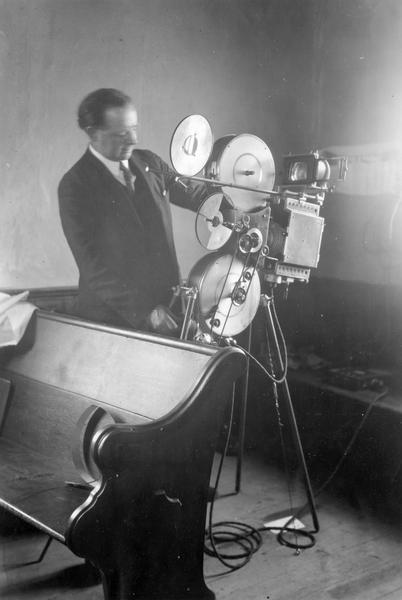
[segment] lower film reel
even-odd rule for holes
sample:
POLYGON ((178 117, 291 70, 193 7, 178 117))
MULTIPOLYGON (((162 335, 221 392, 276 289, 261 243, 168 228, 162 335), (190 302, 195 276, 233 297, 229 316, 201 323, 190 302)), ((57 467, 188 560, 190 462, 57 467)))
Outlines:
POLYGON ((194 266, 189 276, 189 283, 198 289, 198 294, 195 309, 198 324, 202 331, 213 335, 229 337, 240 333, 245 330, 255 317, 259 304, 261 290, 259 277, 257 272, 253 266, 246 266, 244 262, 227 254, 220 254, 214 253, 202 257, 194 266))

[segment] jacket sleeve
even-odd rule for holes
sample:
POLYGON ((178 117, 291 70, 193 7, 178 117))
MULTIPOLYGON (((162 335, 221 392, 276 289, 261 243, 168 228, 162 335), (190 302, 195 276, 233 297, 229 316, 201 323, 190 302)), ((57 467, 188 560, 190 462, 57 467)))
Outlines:
POLYGON ((102 258, 102 253, 97 246, 95 231, 96 208, 90 200, 90 193, 79 179, 67 175, 61 180, 58 190, 60 216, 63 230, 80 272, 80 276, 86 287, 104 303, 112 313, 116 313, 131 326, 135 327, 139 325, 149 311, 147 307, 143 306, 136 289, 110 268, 102 258))
POLYGON ((197 212, 200 206, 208 196, 217 191, 208 187, 206 184, 194 182, 188 179, 180 177, 180 182, 178 175, 169 165, 153 152, 147 151, 147 163, 149 160, 151 167, 160 172, 165 183, 166 188, 169 192, 170 202, 175 205, 197 212))

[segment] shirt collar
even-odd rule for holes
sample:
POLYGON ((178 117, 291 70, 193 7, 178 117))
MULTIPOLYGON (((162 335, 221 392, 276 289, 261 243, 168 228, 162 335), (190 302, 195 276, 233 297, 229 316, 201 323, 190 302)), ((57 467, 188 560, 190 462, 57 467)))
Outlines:
POLYGON ((113 161, 107 158, 101 154, 89 143, 89 149, 92 154, 105 165, 107 169, 111 172, 113 176, 119 179, 121 175, 120 168, 120 162, 127 168, 129 169, 128 160, 117 161, 113 161))

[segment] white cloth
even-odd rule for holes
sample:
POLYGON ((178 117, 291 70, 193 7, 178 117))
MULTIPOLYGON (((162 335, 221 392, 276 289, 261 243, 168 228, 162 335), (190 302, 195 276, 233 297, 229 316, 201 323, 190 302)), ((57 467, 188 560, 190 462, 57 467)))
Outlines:
POLYGON ((30 291, 26 291, 13 296, 0 292, 0 347, 15 345, 20 341, 24 333, 33 313, 38 307, 26 301, 30 291))

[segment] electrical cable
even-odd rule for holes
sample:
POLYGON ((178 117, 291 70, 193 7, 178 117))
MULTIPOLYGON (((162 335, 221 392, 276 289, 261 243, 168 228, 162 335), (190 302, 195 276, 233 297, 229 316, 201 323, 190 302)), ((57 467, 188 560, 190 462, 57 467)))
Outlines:
MULTIPOLYGON (((289 503, 289 508, 292 516, 294 511, 290 482, 290 473, 283 432, 284 425, 282 419, 279 402, 279 398, 277 386, 277 383, 273 380, 272 385, 274 397, 274 402, 279 430, 280 442, 281 443, 282 455, 284 459, 284 465, 287 484, 289 503)), ((268 361, 272 374, 274 371, 274 365, 269 338, 268 327, 266 327, 266 338, 268 361)), ((296 530, 295 528, 294 533, 296 546, 299 547, 296 530)), ((285 527, 289 527, 292 521, 290 518, 285 524, 285 527)), ((271 298, 271 304, 266 306, 267 312, 272 304, 273 298, 271 298)), ((279 358, 281 365, 284 362, 279 358)), ((281 533, 280 529, 279 533, 281 533)))
MULTIPOLYGON (((342 455, 330 474, 321 486, 313 494, 316 499, 327 487, 337 474, 351 450, 358 436, 369 416, 375 404, 389 393, 389 389, 385 388, 371 400, 360 422, 351 437, 342 455)), ((295 529, 288 526, 302 515, 309 506, 306 502, 295 514, 290 517, 283 527, 264 527, 259 529, 259 531, 272 529, 279 530, 277 537, 279 543, 298 550, 309 548, 315 545, 315 541, 314 534, 318 532, 315 530, 298 530, 298 535, 307 537, 311 542, 301 545, 299 543, 295 544, 284 538, 283 535, 286 532, 290 532, 295 533, 295 529)), ((254 356, 250 354, 250 356, 254 361, 272 381, 272 376, 258 360, 254 356)))
POLYGON ((213 511, 216 492, 221 476, 224 460, 227 454, 233 423, 235 398, 233 390, 229 423, 225 444, 218 466, 212 497, 209 508, 208 521, 208 525, 205 535, 204 552, 209 556, 217 558, 228 570, 215 576, 226 574, 239 569, 249 562, 252 556, 262 546, 262 537, 259 530, 247 524, 235 521, 221 521, 213 524, 213 511), (218 547, 229 543, 237 545, 241 549, 233 553, 222 552, 218 547))
MULTIPOLYGON (((273 385, 273 389, 281 442, 282 454, 284 459, 286 476, 288 485, 289 503, 291 515, 284 525, 278 530, 277 539, 279 543, 294 549, 299 553, 302 549, 306 549, 315 545, 315 538, 313 534, 318 533, 319 527, 313 495, 301 444, 296 423, 295 426, 296 444, 300 445, 299 461, 301 460, 305 473, 305 478, 306 492, 309 499, 307 505, 310 509, 314 526, 314 530, 300 530, 299 534, 296 528, 291 526, 295 521, 291 490, 290 485, 290 471, 288 465, 287 453, 282 430, 283 426, 280 408, 279 397, 277 389, 278 385, 274 380, 273 385), (284 536, 288 533, 292 533, 295 540, 293 543, 284 536), (299 537, 307 537, 308 541, 300 544, 299 537)), ((277 359, 283 371, 282 383, 286 392, 291 413, 291 418, 295 419, 291 399, 286 380, 288 364, 286 343, 284 337, 275 308, 273 289, 271 289, 271 294, 265 297, 265 306, 267 327, 266 328, 266 337, 268 360, 272 373, 274 372, 273 358, 270 343, 270 333, 268 330, 268 322, 272 329, 271 334, 276 350, 278 353, 277 359)))
MULTIPOLYGON (((313 546, 315 542, 312 532, 302 530, 298 532, 291 525, 295 518, 293 516, 281 527, 276 526, 255 528, 247 524, 229 521, 223 521, 212 524, 214 500, 229 442, 233 423, 234 405, 234 397, 233 397, 227 437, 224 450, 219 464, 214 489, 213 497, 210 505, 208 523, 208 528, 206 532, 206 542, 203 550, 207 555, 215 557, 228 569, 227 573, 238 570, 250 561, 252 556, 262 545, 261 532, 271 530, 278 531, 277 540, 282 544, 294 548, 299 551, 313 546), (307 537, 309 541, 305 544, 301 544, 296 537, 296 543, 290 542, 282 536, 286 532, 296 535, 307 537), (221 552, 217 546, 234 542, 241 549, 234 553, 221 552)), ((273 308, 273 321, 278 331, 282 350, 278 348, 284 367, 282 376, 278 379, 274 373, 270 373, 250 352, 242 348, 248 357, 256 362, 273 383, 275 388, 277 383, 281 383, 285 380, 287 371, 287 364, 286 345, 281 327, 275 309, 273 308)), ((288 488, 291 503, 291 497, 290 488, 288 488)), ((284 441, 281 447, 284 451, 284 441)), ((279 411, 278 418, 281 423, 279 411)), ((233 344, 237 345, 233 339, 233 344)), ((272 297, 270 299, 272 306, 272 297)), ((273 372, 273 363, 271 367, 273 372)))
MULTIPOLYGON (((277 539, 279 543, 299 551, 303 549, 312 548, 315 544, 315 539, 314 535, 318 530, 307 530, 303 529, 297 530, 297 535, 308 538, 309 542, 305 544, 293 543, 283 537, 286 532, 295 534, 295 528, 290 527, 291 523, 301 516, 309 506, 306 502, 295 514, 291 516, 284 526, 261 527, 257 530, 261 531, 270 530, 279 531, 277 535, 277 539)), ((386 388, 373 398, 369 404, 359 424, 353 434, 342 455, 330 474, 321 486, 313 494, 316 499, 328 486, 340 469, 346 458, 349 454, 358 436, 369 416, 373 408, 377 402, 388 394, 389 390, 386 388)), ((266 368, 250 353, 243 349, 250 358, 260 367, 264 374, 268 376, 271 381, 273 381, 272 374, 268 372, 266 368)))
MULTIPOLYGON (((231 572, 239 569, 249 562, 252 556, 262 545, 261 531, 277 531, 277 541, 282 545, 295 549, 297 554, 302 550, 313 547, 316 542, 315 535, 319 530, 318 521, 316 517, 314 498, 318 497, 334 478, 349 454, 374 405, 389 392, 386 388, 371 401, 338 462, 328 477, 315 493, 309 499, 311 503, 307 502, 293 514, 291 492, 289 484, 288 489, 291 515, 283 526, 265 526, 256 528, 244 523, 230 521, 212 522, 215 496, 228 448, 233 423, 234 407, 234 396, 233 394, 229 426, 225 446, 218 467, 212 499, 210 504, 204 551, 207 555, 215 557, 231 572), (314 529, 297 529, 291 526, 308 508, 312 511, 314 529), (230 544, 236 544, 238 550, 231 553, 221 551, 218 546, 230 544), (295 541, 291 541, 284 536, 291 534, 295 537, 295 541), (307 539, 303 544, 299 538, 307 539)), ((263 372, 269 379, 274 386, 275 403, 280 433, 282 451, 285 461, 285 467, 288 484, 290 480, 282 431, 282 421, 280 413, 279 398, 277 392, 277 385, 286 383, 288 367, 288 359, 286 343, 276 310, 273 293, 271 289, 271 296, 266 295, 265 308, 269 313, 273 329, 272 333, 278 353, 275 361, 281 366, 281 373, 277 375, 270 347, 270 332, 266 326, 265 333, 270 370, 263 365, 254 355, 243 347, 239 346, 244 352, 263 372)), ((237 246, 233 254, 226 278, 224 286, 237 253, 237 246)), ((231 309, 229 309, 219 340, 223 340, 223 332, 231 309)), ((224 340, 228 343, 237 344, 235 340, 224 340)), ((242 273, 247 268, 248 254, 242 273)), ((223 293, 224 285, 218 303, 223 293)), ((310 487, 308 491, 312 492, 310 487)))
MULTIPOLYGON (((324 482, 313 495, 316 499, 327 487, 337 474, 349 453, 370 413, 377 402, 388 394, 389 390, 386 388, 372 399, 367 408, 358 426, 354 432, 342 455, 330 474, 324 482)), ((315 545, 315 539, 313 534, 317 531, 299 530, 299 534, 306 536, 312 540, 310 544, 297 547, 282 536, 284 532, 289 529, 287 526, 302 515, 308 507, 308 503, 305 503, 289 520, 279 532, 277 536, 278 541, 282 544, 297 550, 309 548, 315 545)))
MULTIPOLYGON (((283 383, 286 378, 288 369, 288 360, 284 335, 278 318, 273 299, 273 295, 270 298, 272 309, 272 313, 276 330, 279 335, 282 350, 279 348, 280 356, 284 366, 282 372, 278 378, 273 371, 269 372, 266 368, 256 357, 243 347, 239 346, 245 353, 265 374, 271 381, 277 384, 283 383)), ((265 329, 267 346, 269 345, 268 336, 268 331, 265 329)))
MULTIPOLYGON (((290 525, 310 507, 308 502, 291 515, 286 523, 282 526, 265 526, 257 528, 241 523, 226 521, 212 524, 212 517, 213 503, 212 501, 209 516, 209 526, 207 533, 210 537, 210 546, 206 546, 205 551, 208 555, 217 557, 228 568, 230 572, 239 569, 247 563, 262 544, 262 538, 257 535, 264 531, 277 531, 277 541, 281 544, 296 550, 297 555, 302 550, 313 547, 316 542, 315 535, 318 531, 318 525, 313 529, 301 529, 297 530, 290 525), (235 554, 229 554, 219 551, 217 545, 233 542, 240 546, 241 551, 235 554), (292 533, 296 541, 291 541, 284 536, 292 533), (226 527, 233 527, 236 531, 229 531, 226 527), (239 561, 234 565, 228 561, 239 561), (303 544, 300 538, 307 539, 303 544)), ((263 372, 273 384, 275 390, 277 385, 285 381, 287 372, 287 361, 286 344, 273 301, 273 297, 270 297, 273 319, 283 349, 277 348, 284 365, 283 373, 280 378, 275 376, 271 352, 269 348, 269 357, 271 372, 251 353, 242 348, 245 353, 263 372)), ((314 494, 315 499, 319 496, 334 478, 343 464, 376 403, 382 398, 386 396, 389 390, 386 388, 374 397, 369 404, 360 422, 351 437, 341 457, 327 478, 314 494)), ((234 405, 233 398, 230 424, 224 452, 221 458, 215 486, 216 491, 228 445, 232 427, 234 405)), ((285 457, 281 426, 282 421, 278 402, 277 409, 278 420, 280 429, 282 449, 285 457)), ((286 478, 289 482, 289 474, 286 478)), ((237 345, 235 341, 231 342, 237 345)))
POLYGON ((379 400, 386 396, 389 392, 389 388, 385 388, 371 400, 366 409, 358 426, 352 435, 343 453, 338 462, 330 474, 324 482, 318 489, 315 493, 315 496, 318 497, 327 487, 331 481, 332 481, 344 462, 356 440, 364 424, 368 418, 372 410, 379 400))
POLYGON ((282 351, 279 350, 280 354, 280 358, 282 359, 283 365, 283 371, 284 375, 282 377, 282 381, 286 378, 288 367, 288 357, 286 343, 284 335, 279 320, 276 310, 274 299, 274 297, 272 294, 270 301, 270 309, 273 319, 275 330, 279 335, 280 342, 282 347, 282 351))

